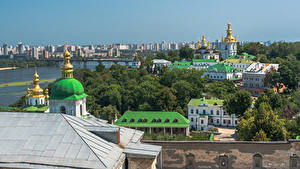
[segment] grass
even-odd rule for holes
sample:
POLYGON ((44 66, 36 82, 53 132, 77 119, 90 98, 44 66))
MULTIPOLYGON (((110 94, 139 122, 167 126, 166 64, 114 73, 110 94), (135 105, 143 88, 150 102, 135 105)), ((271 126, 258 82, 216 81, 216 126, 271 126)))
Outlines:
MULTIPOLYGON (((18 82, 6 83, 0 84, 0 87, 6 87, 17 86, 28 85, 32 85, 33 81, 31 80, 32 81, 28 81, 18 82)), ((57 79, 44 79, 46 80, 42 80, 38 81, 41 83, 52 82, 53 82, 57 79)))

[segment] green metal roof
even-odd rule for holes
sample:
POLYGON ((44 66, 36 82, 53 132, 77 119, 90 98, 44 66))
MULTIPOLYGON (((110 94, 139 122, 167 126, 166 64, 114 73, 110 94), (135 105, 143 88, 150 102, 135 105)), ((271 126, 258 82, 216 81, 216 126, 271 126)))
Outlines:
POLYGON ((252 60, 256 58, 256 56, 248 54, 249 53, 244 52, 240 55, 233 55, 228 57, 228 59, 241 59, 242 58, 248 60, 252 60))
POLYGON ((203 69, 205 73, 206 72, 210 72, 225 73, 230 73, 235 71, 237 72, 241 72, 241 70, 225 64, 223 63, 218 63, 220 64, 216 64, 207 68, 203 69))
POLYGON ((295 138, 300 140, 300 136, 295 136, 297 137, 295 138))
POLYGON ((189 125, 189 120, 177 112, 171 112, 151 111, 128 111, 124 113, 124 115, 119 118, 114 124, 119 126, 136 127, 188 127, 189 125), (177 119, 177 122, 174 122, 175 119, 177 119), (153 121, 155 118, 156 122, 153 121), (168 118, 169 122, 166 121, 168 118), (160 123, 159 121, 160 118, 160 123))
POLYGON ((185 69, 189 68, 189 66, 181 65, 169 65, 169 68, 172 69, 176 68, 179 69, 185 69))
POLYGON ((52 100, 76 100, 81 99, 87 96, 88 95, 84 93, 84 89, 81 83, 77 80, 73 78, 68 78, 66 79, 61 79, 55 83, 53 87, 52 86, 51 94, 49 99, 52 100))
POLYGON ((216 62, 216 59, 193 59, 193 62, 216 62))
POLYGON ((191 99, 189 103, 187 104, 190 106, 198 106, 202 103, 206 103, 210 106, 214 106, 215 104, 219 106, 223 105, 223 100, 214 98, 206 99, 203 98, 199 99, 191 99))
POLYGON ((188 61, 180 62, 176 61, 171 65, 179 65, 190 66, 191 64, 192 63, 188 61))

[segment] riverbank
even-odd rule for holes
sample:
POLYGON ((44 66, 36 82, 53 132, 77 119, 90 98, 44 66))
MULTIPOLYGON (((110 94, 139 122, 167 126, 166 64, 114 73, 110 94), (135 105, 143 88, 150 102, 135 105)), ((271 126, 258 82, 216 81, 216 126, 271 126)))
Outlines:
POLYGON ((20 68, 18 67, 6 67, 4 68, 0 68, 0 71, 7 70, 12 70, 20 68))
MULTIPOLYGON (((17 86, 28 85, 32 85, 32 81, 33 83, 32 79, 31 81, 27 81, 19 82, 6 83, 0 84, 0 87, 8 87, 17 86)), ((41 80, 38 82, 43 83, 51 83, 55 81, 57 79, 44 79, 46 80, 41 80)))

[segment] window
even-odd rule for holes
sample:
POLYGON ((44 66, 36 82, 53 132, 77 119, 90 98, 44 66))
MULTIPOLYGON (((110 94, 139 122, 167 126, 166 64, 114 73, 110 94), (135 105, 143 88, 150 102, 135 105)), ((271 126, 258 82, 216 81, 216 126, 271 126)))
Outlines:
POLYGON ((177 123, 178 121, 178 119, 174 119, 173 122, 173 123, 177 123))
POLYGON ((171 120, 167 119, 166 118, 165 123, 169 123, 170 121, 171 120))
POLYGON ((235 120, 235 124, 237 124, 237 120, 235 120))
POLYGON ((65 114, 66 114, 66 110, 64 106, 61 106, 60 109, 60 113, 65 114))
POLYGON ((141 118, 137 121, 139 122, 142 122, 143 120, 141 118))
POLYGON ((219 115, 219 110, 217 110, 217 115, 219 115))
POLYGON ((156 121, 155 117, 152 121, 154 124, 156 121))
POLYGON ((253 169, 260 169, 262 166, 262 156, 259 154, 255 154, 253 157, 253 169))
POLYGON ((161 121, 160 117, 157 121, 158 122, 160 123, 161 121))
POLYGON ((193 116, 191 119, 191 122, 193 122, 193 116))
POLYGON ((219 119, 217 119, 217 124, 219 124, 219 119))
POLYGON ((35 101, 35 105, 38 105, 38 101, 36 99, 35 101))
POLYGON ((199 110, 197 108, 196 110, 196 114, 199 114, 199 110))
POLYGON ((191 108, 191 114, 195 113, 194 112, 193 108, 192 110, 191 108))
POLYGON ((134 122, 136 120, 132 119, 131 118, 130 122, 134 122))
POLYGON ((211 110, 211 115, 213 115, 213 110, 211 110))
POLYGON ((201 124, 205 123, 204 122, 204 120, 201 120, 201 124))
POLYGON ((223 124, 226 124, 226 120, 223 120, 223 124))
POLYGON ((143 122, 147 122, 149 120, 145 119, 144 118, 143 122))
POLYGON ((123 122, 127 122, 127 119, 125 118, 121 121, 123 122))
POLYGON ((84 114, 83 113, 83 109, 81 104, 80 106, 80 115, 84 114))
POLYGON ((206 114, 206 110, 203 110, 203 114, 205 115, 206 114))
POLYGON ((231 124, 231 120, 228 120, 228 124, 231 124))

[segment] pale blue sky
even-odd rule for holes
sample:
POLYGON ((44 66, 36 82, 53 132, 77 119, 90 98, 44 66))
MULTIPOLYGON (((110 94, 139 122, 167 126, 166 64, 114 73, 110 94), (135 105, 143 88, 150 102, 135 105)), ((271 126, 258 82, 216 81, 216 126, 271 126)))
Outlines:
POLYGON ((300 0, 202 0, 0 0, 1 25, 0 30, 0 42, 5 41, 12 45, 20 41, 26 44, 34 45, 57 44, 62 44, 66 40, 73 44, 131 43, 158 42, 165 40, 169 42, 190 41, 196 41, 204 32, 210 40, 220 39, 225 33, 227 21, 231 21, 233 32, 238 34, 238 40, 259 41, 275 40, 296 41, 300 40, 300 0))

